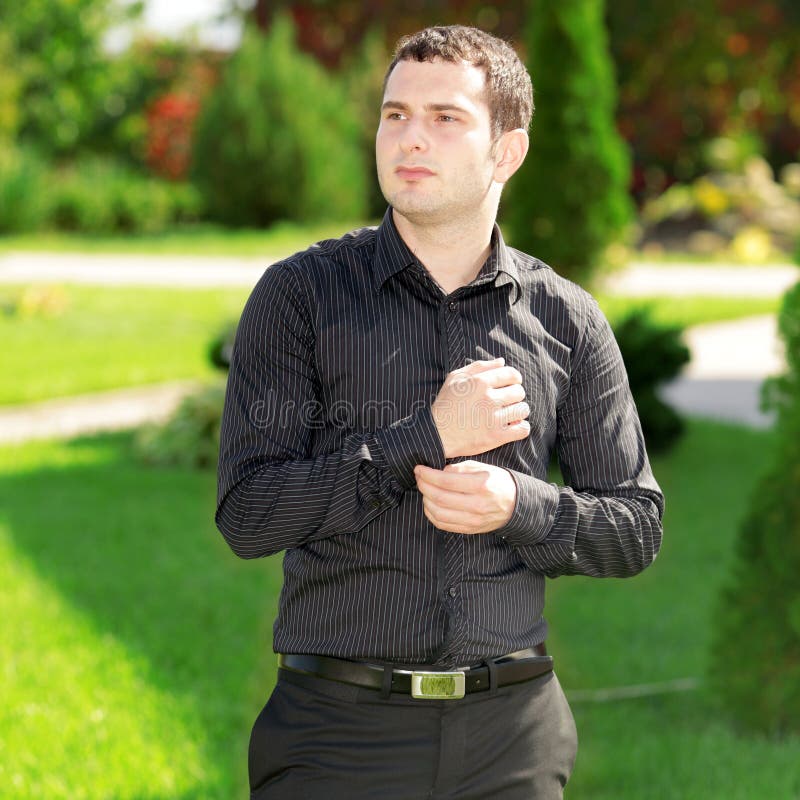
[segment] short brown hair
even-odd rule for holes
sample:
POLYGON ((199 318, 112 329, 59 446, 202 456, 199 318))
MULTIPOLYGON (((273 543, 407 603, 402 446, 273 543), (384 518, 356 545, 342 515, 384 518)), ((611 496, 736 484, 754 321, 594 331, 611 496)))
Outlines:
POLYGON ((489 109, 493 136, 495 140, 505 132, 519 128, 528 130, 534 109, 532 84, 530 76, 513 48, 505 41, 474 27, 454 25, 430 27, 402 38, 397 43, 392 61, 384 78, 384 93, 391 72, 400 61, 428 62, 437 59, 453 63, 464 61, 485 71, 486 98, 489 109))

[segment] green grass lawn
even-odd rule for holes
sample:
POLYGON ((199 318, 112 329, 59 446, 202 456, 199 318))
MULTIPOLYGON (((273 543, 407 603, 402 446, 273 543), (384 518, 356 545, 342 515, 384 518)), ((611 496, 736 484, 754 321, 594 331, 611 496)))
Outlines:
MULTIPOLYGON (((216 289, 114 288, 71 285, 63 287, 70 305, 59 316, 0 316, 0 339, 3 343, 0 370, 6 378, 0 385, 0 404, 10 404, 176 379, 207 378, 215 373, 207 359, 208 344, 226 320, 237 321, 249 292, 245 289, 216 289)), ((0 286, 0 296, 10 290, 0 286)))
POLYGON ((378 224, 379 221, 332 222, 304 225, 288 222, 276 223, 268 229, 230 229, 211 224, 197 224, 156 235, 126 236, 75 234, 59 232, 47 232, 0 236, 0 254, 13 251, 91 253, 220 256, 241 257, 284 256, 323 239, 337 237, 350 230, 367 225, 378 224))
MULTIPOLYGON (((654 470, 666 496, 665 533, 662 550, 654 565, 639 576, 625 580, 560 579, 550 583, 547 604, 551 629, 550 642, 565 689, 583 690, 652 683, 687 677, 704 678, 711 637, 711 620, 719 588, 732 562, 736 529, 756 479, 767 464, 771 434, 728 425, 692 421, 688 435, 668 458, 654 460, 654 470)), ((678 800, 754 800, 800 797, 800 736, 781 742, 734 733, 711 697, 703 690, 603 703, 574 703, 581 744, 576 770, 567 797, 600 800, 674 798, 678 800)), ((747 632, 742 633, 742 662, 730 669, 747 669, 747 632)))
MULTIPOLYGON (((270 633, 280 581, 280 558, 246 562, 234 558, 213 526, 214 475, 178 469, 143 469, 131 459, 128 433, 0 448, 0 600, 3 701, 0 706, 0 796, 13 800, 33 797, 138 800, 206 798, 225 800, 246 796, 246 747, 250 728, 275 679, 270 633)), ((549 583, 547 611, 551 627, 550 642, 566 692, 704 675, 710 631, 710 612, 730 561, 737 524, 755 480, 766 463, 771 434, 720 424, 691 422, 688 435, 669 458, 655 460, 654 468, 667 496, 665 544, 656 563, 642 575, 625 581, 564 578, 549 583)), ((704 690, 606 703, 573 703, 582 746, 567 797, 571 800, 715 800, 796 798, 800 792, 800 737, 778 742, 733 732, 704 690)), ((747 636, 743 634, 742 663, 731 668, 747 668, 747 636)))
POLYGON ((0 709, 0 795, 5 798, 91 799, 220 798, 246 797, 246 749, 250 726, 276 674, 270 639, 280 573, 280 559, 247 564, 233 556, 213 526, 214 478, 210 473, 140 468, 130 461, 129 435, 111 435, 59 443, 39 443, 0 450, 0 617, 2 621, 2 700, 0 709))
MULTIPOLYGON (((250 290, 246 289, 192 289, 91 287, 73 284, 62 286, 68 303, 64 312, 54 317, 38 316, 24 317, 0 314, 0 340, 4 343, 0 364, 0 373, 11 378, 0 383, 0 404, 12 404, 177 379, 206 379, 214 373, 206 358, 208 344, 225 321, 237 321, 250 290)), ((779 299, 705 298, 619 298, 600 295, 599 300, 612 322, 634 307, 649 306, 658 320, 686 325, 777 311, 779 299)), ((19 287, 0 285, 0 296, 14 296, 19 287)))
POLYGON ((602 294, 595 294, 599 304, 608 318, 613 323, 633 310, 641 308, 649 310, 654 320, 662 323, 687 327, 700 324, 733 320, 758 315, 775 313, 780 309, 781 298, 706 297, 702 296, 676 297, 625 297, 602 294))
MULTIPOLYGON (((286 221, 276 223, 266 229, 234 229, 210 223, 187 224, 161 234, 137 235, 97 235, 52 231, 0 236, 0 253, 14 251, 47 252, 128 253, 191 255, 221 255, 247 257, 287 254, 306 247, 310 242, 341 236, 344 232, 366 225, 378 225, 381 219, 309 224, 302 224, 286 221)), ((669 266, 673 264, 700 263, 709 266, 754 266, 749 263, 736 261, 728 252, 704 254, 675 251, 658 251, 652 249, 642 252, 633 250, 632 259, 669 266)), ((792 254, 785 254, 754 265, 767 267, 780 264, 792 263, 792 254)))

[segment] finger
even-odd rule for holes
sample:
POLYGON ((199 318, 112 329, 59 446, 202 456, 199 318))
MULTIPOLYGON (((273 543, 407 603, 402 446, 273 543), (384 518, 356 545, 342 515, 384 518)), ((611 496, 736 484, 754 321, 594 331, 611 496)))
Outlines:
POLYGON ((476 360, 469 363, 460 370, 469 374, 476 374, 483 371, 501 366, 505 363, 503 357, 499 357, 491 360, 476 360))
POLYGON ((471 512, 460 509, 454 509, 443 507, 431 501, 425 500, 423 504, 426 515, 438 527, 443 529, 456 530, 478 526, 482 521, 479 515, 471 512))
POLYGON ((531 412, 530 407, 527 402, 520 402, 503 408, 497 412, 496 418, 504 425, 512 425, 528 418, 531 412))
POLYGON ((457 492, 453 492, 428 486, 421 492, 423 497, 423 505, 426 503, 433 504, 440 509, 445 509, 452 512, 458 512, 478 514, 482 511, 482 501, 476 499, 476 495, 465 494, 457 492))
POLYGON ((519 441, 526 439, 530 435, 531 427, 527 420, 523 420, 503 427, 504 436, 506 442, 519 441))
POLYGON ((521 384, 517 383, 504 387, 496 388, 490 388, 487 393, 490 398, 498 405, 505 406, 524 401, 526 394, 525 389, 521 384))
POLYGON ((481 375, 481 379, 485 381, 490 388, 500 388, 515 384, 521 384, 522 380, 522 375, 516 368, 508 366, 503 366, 485 370, 481 375))
POLYGON ((469 494, 480 488, 484 480, 485 472, 465 472, 461 473, 450 471, 436 470, 423 465, 416 465, 415 472, 418 483, 421 481, 438 488, 469 494))
POLYGON ((417 488, 424 497, 436 498, 438 502, 445 503, 450 506, 455 506, 466 503, 474 493, 474 491, 463 491, 456 489, 449 489, 433 482, 427 481, 423 478, 417 478, 417 488))

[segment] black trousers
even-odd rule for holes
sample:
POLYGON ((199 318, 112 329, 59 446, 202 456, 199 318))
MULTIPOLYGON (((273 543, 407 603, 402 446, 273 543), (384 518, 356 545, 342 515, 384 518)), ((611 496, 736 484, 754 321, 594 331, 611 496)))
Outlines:
POLYGON ((577 736, 572 712, 553 671, 528 682, 467 695, 459 700, 419 700, 396 694, 384 700, 379 692, 280 669, 277 685, 255 722, 251 733, 248 759, 252 800, 523 800, 551 800, 561 797, 577 753, 577 736))

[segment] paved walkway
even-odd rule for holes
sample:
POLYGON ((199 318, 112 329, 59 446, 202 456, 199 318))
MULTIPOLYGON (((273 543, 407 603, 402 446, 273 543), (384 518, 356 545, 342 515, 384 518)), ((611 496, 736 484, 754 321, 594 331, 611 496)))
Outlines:
POLYGON ((773 415, 760 411, 760 390, 764 378, 780 373, 785 368, 782 343, 777 334, 776 317, 767 315, 726 322, 696 326, 687 330, 685 340, 693 358, 680 377, 662 388, 661 396, 678 410, 688 414, 748 424, 757 427, 768 427, 773 421, 773 415))
MULTIPOLYGON (((772 419, 759 410, 759 390, 764 377, 782 371, 783 358, 773 316, 764 316, 691 328, 686 334, 693 360, 681 377, 663 389, 663 396, 682 412, 766 427, 772 419)), ((271 259, 239 259, 13 253, 0 256, 0 282, 75 282, 113 285, 212 286, 253 286, 271 259)), ((33 438, 73 436, 78 433, 132 427, 148 420, 164 419, 196 384, 185 381, 47 401, 23 406, 0 408, 0 442, 17 442, 33 438)), ((800 273, 795 266, 768 267, 657 265, 640 262, 608 281, 607 290, 626 295, 704 295, 777 296, 795 283, 800 273)))
POLYGON ((0 407, 0 443, 17 443, 32 439, 65 438, 87 433, 132 428, 147 422, 166 419, 183 397, 197 387, 197 381, 180 381, 49 400, 24 405, 0 407))
MULTIPOLYGON (((202 287, 229 286, 252 287, 269 264, 290 253, 280 253, 248 258, 234 258, 203 256, 174 256, 11 252, 0 255, 0 282, 68 282, 104 285, 140 285, 202 287)), ((603 284, 603 288, 611 293, 633 296, 650 295, 672 295, 778 296, 800 278, 800 270, 792 264, 753 266, 714 264, 657 263, 645 261, 635 261, 625 270, 610 276, 603 284)))
POLYGON ((761 265, 757 266, 714 264, 688 264, 676 263, 662 264, 640 261, 632 263, 628 269, 608 277, 603 283, 604 290, 610 293, 631 296, 709 296, 772 297, 781 295, 800 279, 800 269, 792 264, 761 265))
POLYGON ((235 258, 200 256, 185 257, 177 256, 41 253, 11 253, 0 255, 0 283, 27 283, 56 282, 121 286, 163 286, 201 288, 226 287, 253 287, 267 266, 287 254, 279 254, 257 258, 235 258))

